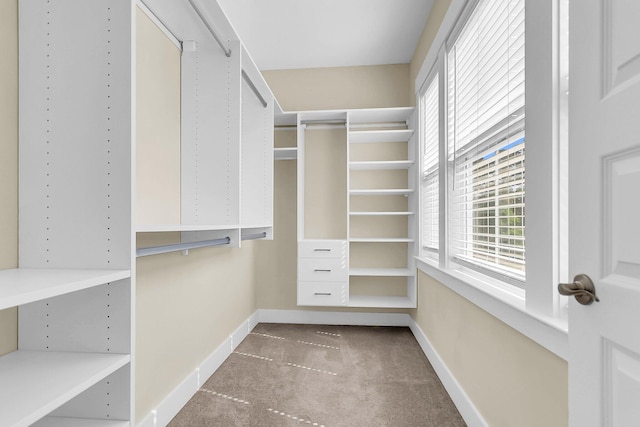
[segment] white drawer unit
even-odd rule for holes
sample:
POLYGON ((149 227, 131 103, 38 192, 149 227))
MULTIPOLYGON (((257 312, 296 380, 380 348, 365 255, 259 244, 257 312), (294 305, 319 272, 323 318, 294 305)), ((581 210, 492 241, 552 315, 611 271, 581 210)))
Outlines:
POLYGON ((348 282, 323 283, 319 282, 298 282, 298 305, 321 306, 346 306, 348 302, 348 282))
POLYGON ((298 245, 298 258, 347 258, 348 244, 347 240, 307 240, 303 241, 300 241, 298 245))
POLYGON ((347 281, 349 276, 346 258, 300 258, 298 262, 298 280, 301 282, 324 282, 347 281))
POLYGON ((344 240, 304 240, 299 242, 298 263, 298 305, 323 306, 344 306, 348 305, 349 291, 348 241, 344 240))

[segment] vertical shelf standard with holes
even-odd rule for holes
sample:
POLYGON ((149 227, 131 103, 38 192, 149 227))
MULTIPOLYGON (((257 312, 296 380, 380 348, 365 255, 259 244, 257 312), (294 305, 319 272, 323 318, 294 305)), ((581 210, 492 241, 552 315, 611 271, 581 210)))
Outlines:
POLYGON ((3 409, 0 413, 0 426, 67 426, 78 425, 131 426, 133 417, 133 347, 132 336, 134 273, 132 213, 132 151, 135 147, 133 115, 133 2, 104 0, 84 1, 21 0, 19 4, 19 133, 19 268, 0 272, 0 309, 18 306, 18 349, 0 358, 0 399, 3 409))
MULTIPOLYGON (((416 307, 417 296, 414 259, 416 227, 415 212, 416 208, 414 158, 413 108, 387 108, 381 109, 298 112, 298 305, 404 308, 416 307)), ((282 115, 282 122, 291 117, 282 115)))

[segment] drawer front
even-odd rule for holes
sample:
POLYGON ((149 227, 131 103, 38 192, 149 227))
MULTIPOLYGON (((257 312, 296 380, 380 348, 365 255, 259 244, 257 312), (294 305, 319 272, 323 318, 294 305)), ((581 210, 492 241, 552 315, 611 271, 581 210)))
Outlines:
POLYGON ((321 306, 346 306, 348 302, 348 282, 338 283, 300 282, 298 285, 298 305, 321 306))
POLYGON ((347 253, 348 245, 346 240, 306 240, 304 241, 300 241, 298 245, 298 258, 347 258, 347 253))
POLYGON ((300 258, 298 261, 298 282, 325 282, 348 281, 348 269, 346 259, 334 258, 300 258))

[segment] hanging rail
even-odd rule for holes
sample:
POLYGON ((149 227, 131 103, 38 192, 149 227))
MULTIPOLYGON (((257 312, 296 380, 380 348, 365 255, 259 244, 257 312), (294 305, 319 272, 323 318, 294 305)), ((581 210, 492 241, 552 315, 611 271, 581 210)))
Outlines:
POLYGON ((180 251, 186 251, 192 249, 216 246, 228 245, 232 241, 229 237, 224 238, 201 241, 158 246, 136 249, 136 257, 140 257, 166 253, 180 251))
POLYGON ((248 75, 243 68, 242 72, 242 76, 245 81, 249 86, 265 108, 266 108, 268 104, 257 88, 254 84, 250 77, 248 75))
POLYGON ((220 47, 227 57, 230 57, 232 52, 230 48, 227 48, 220 38, 208 22, 200 10, 196 5, 193 0, 187 0, 207 29, 216 41, 220 47))
POLYGON ((262 232, 260 233, 249 234, 243 235, 241 236, 241 240, 253 240, 257 239, 264 238, 268 235, 267 234, 266 232, 262 232))

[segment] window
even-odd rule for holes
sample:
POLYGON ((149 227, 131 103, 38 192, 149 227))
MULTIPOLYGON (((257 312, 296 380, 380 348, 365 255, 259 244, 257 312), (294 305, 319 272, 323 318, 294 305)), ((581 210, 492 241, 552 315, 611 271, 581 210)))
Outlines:
MULTIPOLYGON (((420 155, 426 154, 426 94, 434 74, 438 74, 439 153, 439 241, 435 240, 436 233, 427 234, 430 219, 437 217, 426 196, 421 202, 421 254, 416 266, 423 272, 521 332, 559 354, 565 354, 565 345, 553 337, 558 328, 537 327, 552 318, 561 329, 566 327, 567 303, 558 296, 557 284, 572 280, 567 267, 568 147, 566 126, 568 118, 568 0, 548 2, 517 0, 456 0, 451 3, 416 79, 419 92, 415 103, 422 108, 417 118, 421 123, 420 155), (424 248, 437 247, 437 262, 425 262, 432 252, 424 248), (530 317, 543 321, 530 324, 530 317)), ((422 196, 428 194, 430 164, 422 157, 422 164, 416 168, 422 196)))
POLYGON ((424 256, 433 259, 438 259, 439 241, 439 124, 438 77, 437 73, 422 98, 420 107, 422 135, 422 167, 421 171, 422 207, 422 244, 424 256))
POLYGON ((524 0, 481 0, 447 52, 447 95, 447 139, 451 184, 449 199, 449 252, 455 261, 490 274, 518 283, 525 279, 525 142, 524 133, 525 79, 524 0))

